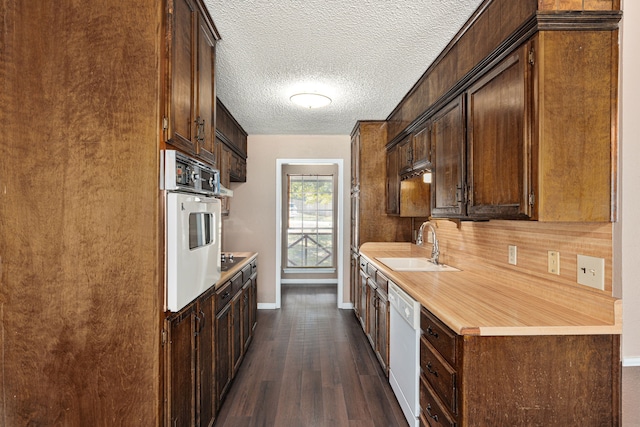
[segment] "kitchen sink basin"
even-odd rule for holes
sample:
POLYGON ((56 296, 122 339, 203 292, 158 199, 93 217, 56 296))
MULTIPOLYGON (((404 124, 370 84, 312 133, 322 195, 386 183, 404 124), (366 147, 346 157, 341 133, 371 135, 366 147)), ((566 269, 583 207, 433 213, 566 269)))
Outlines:
POLYGON ((376 259, 395 271, 431 272, 450 272, 461 271, 454 267, 443 264, 435 264, 426 258, 415 258, 409 257, 405 258, 399 257, 385 258, 381 257, 376 259))

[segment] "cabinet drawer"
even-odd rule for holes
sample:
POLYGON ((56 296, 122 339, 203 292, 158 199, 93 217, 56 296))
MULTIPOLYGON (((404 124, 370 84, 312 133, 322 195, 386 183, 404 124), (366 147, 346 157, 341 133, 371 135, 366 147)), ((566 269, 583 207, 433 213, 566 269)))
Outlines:
POLYGON ((376 282, 379 288, 383 290, 384 290, 385 293, 388 293, 388 279, 383 274, 378 271, 376 275, 376 282))
POLYGON ((242 275, 242 283, 244 283, 250 279, 252 272, 252 268, 251 264, 249 264, 244 267, 243 267, 241 271, 242 275))
POLYGON ((420 379, 420 398, 421 418, 425 420, 430 427, 453 427, 457 426, 455 419, 446 411, 433 390, 429 386, 422 376, 420 379))
POLYGON ((436 351, 423 336, 421 339, 420 360, 420 368, 424 377, 436 392, 444 404, 450 412, 455 414, 457 412, 456 403, 457 399, 456 390, 456 372, 436 351))
POLYGON ((244 282, 243 281, 243 276, 242 271, 239 271, 231 280, 232 284, 232 288, 231 292, 232 296, 233 296, 238 293, 241 289, 244 282))
POLYGON ((227 281, 223 286, 216 290, 215 303, 215 311, 217 315, 230 301, 233 295, 232 292, 232 281, 227 281))
POLYGON ((377 270, 374 266, 374 265, 369 263, 368 265, 367 263, 367 274, 372 277, 375 277, 377 270))
POLYGON ((456 366, 456 348, 455 344, 456 340, 456 334, 452 331, 427 310, 423 307, 421 311, 421 322, 422 336, 443 356, 445 360, 453 366, 456 366))

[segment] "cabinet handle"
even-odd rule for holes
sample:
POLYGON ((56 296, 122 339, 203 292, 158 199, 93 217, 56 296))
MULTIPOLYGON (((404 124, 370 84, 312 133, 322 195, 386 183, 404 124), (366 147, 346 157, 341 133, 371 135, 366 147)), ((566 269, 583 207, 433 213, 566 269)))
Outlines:
POLYGON ((205 313, 204 313, 201 308, 200 312, 201 318, 200 316, 201 321, 199 327, 200 325, 200 330, 201 332, 204 327, 206 322, 206 318, 205 313))
POLYGON ((461 203, 465 202, 464 201, 464 194, 463 187, 461 186, 457 186, 456 189, 456 202, 461 203))
POLYGON ((437 377, 438 377, 438 372, 434 370, 433 370, 431 362, 428 362, 426 366, 428 372, 437 377))
POLYGON ((438 415, 436 414, 432 414, 431 411, 431 405, 429 404, 427 404, 427 412, 428 416, 434 420, 434 421, 438 422, 438 415))
POLYGON ((427 329, 427 333, 437 339, 438 337, 438 333, 433 330, 431 326, 428 326, 427 329))
POLYGON ((196 140, 199 142, 203 142, 205 138, 204 135, 204 131, 205 119, 201 119, 199 116, 195 121, 197 127, 196 132, 196 140))

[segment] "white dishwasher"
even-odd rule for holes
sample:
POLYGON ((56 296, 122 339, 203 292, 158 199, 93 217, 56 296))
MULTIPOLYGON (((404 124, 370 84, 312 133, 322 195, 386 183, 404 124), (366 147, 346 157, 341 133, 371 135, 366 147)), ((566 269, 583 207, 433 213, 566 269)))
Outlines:
POLYGON ((388 294, 390 305, 389 360, 389 380, 392 388, 398 400, 409 425, 413 427, 419 427, 419 378, 420 370, 419 363, 420 323, 420 304, 412 298, 395 284, 389 280, 388 294))

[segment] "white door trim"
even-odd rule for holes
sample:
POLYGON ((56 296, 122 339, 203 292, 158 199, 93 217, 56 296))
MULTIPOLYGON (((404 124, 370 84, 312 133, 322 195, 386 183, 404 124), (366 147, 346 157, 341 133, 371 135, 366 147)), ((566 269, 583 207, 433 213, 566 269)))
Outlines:
POLYGON ((338 308, 346 308, 343 294, 344 280, 343 281, 344 262, 343 258, 344 254, 344 196, 344 159, 276 159, 276 222, 275 226, 276 232, 276 246, 275 250, 276 260, 276 275, 275 279, 276 291, 276 298, 275 309, 281 308, 281 282, 282 260, 282 233, 284 229, 284 225, 282 222, 282 172, 283 166, 289 164, 333 164, 338 166, 338 199, 337 256, 337 304, 338 308))

